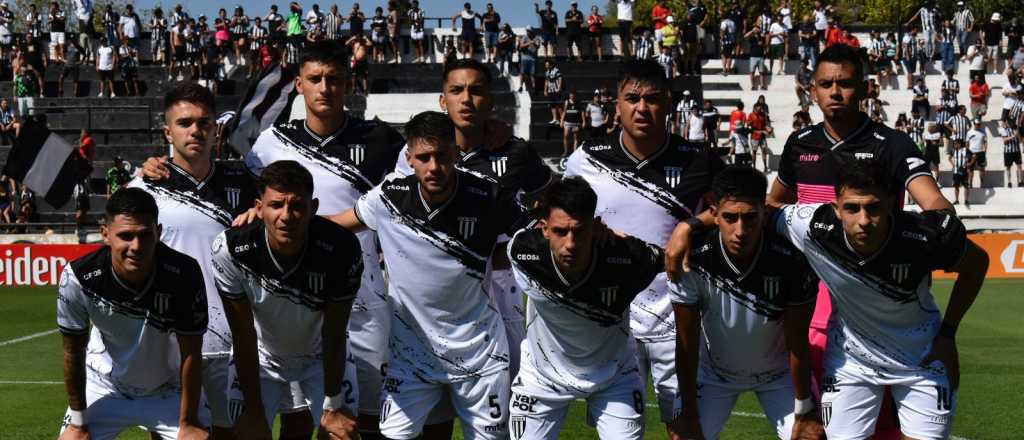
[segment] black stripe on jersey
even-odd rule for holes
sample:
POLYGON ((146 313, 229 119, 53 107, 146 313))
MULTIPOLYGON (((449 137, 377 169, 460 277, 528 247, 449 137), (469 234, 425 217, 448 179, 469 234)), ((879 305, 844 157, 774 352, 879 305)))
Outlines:
POLYGON ((320 164, 327 170, 341 178, 349 182, 361 193, 366 193, 372 188, 373 184, 368 178, 364 176, 358 168, 345 160, 334 157, 322 152, 316 151, 312 148, 301 145, 288 138, 288 136, 275 127, 272 132, 282 145, 287 147, 309 160, 320 164))
POLYGON ((381 200, 392 216, 411 229, 431 244, 454 258, 469 270, 467 274, 474 278, 482 280, 486 270, 487 257, 480 255, 458 240, 434 228, 425 220, 414 217, 397 206, 386 196, 382 195, 381 200))
MULTIPOLYGON (((468 369, 461 363, 439 354, 433 350, 431 341, 420 338, 419 333, 420 326, 411 324, 404 319, 399 313, 393 311, 391 315, 415 336, 420 346, 430 351, 431 355, 443 364, 447 365, 446 369, 451 370, 456 370, 459 375, 469 378, 478 378, 482 376, 479 370, 472 370, 468 369)), ((410 372, 419 380, 424 383, 438 383, 427 378, 432 373, 422 369, 418 365, 419 363, 414 361, 407 364, 416 370, 410 372)), ((498 362, 508 364, 510 361, 509 356, 492 353, 487 353, 489 358, 498 362)), ((489 305, 490 309, 497 313, 493 306, 489 305)))
POLYGON ((586 160, 603 173, 607 174, 615 181, 667 210, 675 217, 681 219, 689 218, 694 216, 694 212, 671 193, 652 182, 647 181, 635 173, 627 171, 617 170, 606 165, 592 156, 588 155, 586 160))
POLYGON ((211 202, 205 200, 191 192, 183 191, 175 191, 149 181, 144 181, 145 190, 171 199, 192 208, 197 212, 212 219, 227 228, 232 224, 233 217, 229 212, 211 202))

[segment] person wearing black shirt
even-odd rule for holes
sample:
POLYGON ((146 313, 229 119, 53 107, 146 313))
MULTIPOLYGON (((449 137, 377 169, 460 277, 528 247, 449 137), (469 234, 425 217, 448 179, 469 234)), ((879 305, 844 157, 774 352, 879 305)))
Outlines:
POLYGON ((487 62, 495 62, 497 55, 497 50, 499 38, 501 16, 494 9, 493 4, 489 3, 486 6, 486 11, 482 17, 484 29, 484 40, 487 53, 487 62))
POLYGON ((359 4, 355 3, 348 17, 351 36, 362 35, 364 31, 364 26, 366 19, 364 14, 359 8, 359 4))
POLYGON ((999 51, 1003 34, 1003 28, 1000 13, 996 12, 992 14, 990 22, 984 24, 983 29, 982 38, 988 49, 989 61, 991 70, 995 73, 1000 55, 999 51))
POLYGON ((540 35, 544 43, 547 56, 554 56, 557 45, 557 38, 558 15, 552 8, 552 4, 551 0, 545 0, 545 9, 541 10, 538 3, 534 3, 536 13, 540 16, 541 26, 540 35))
POLYGON ((581 44, 582 26, 584 19, 583 13, 579 10, 576 2, 573 2, 570 7, 570 10, 566 12, 565 17, 567 48, 567 57, 572 57, 574 44, 577 52, 577 60, 582 62, 582 57, 583 49, 581 44))
POLYGON ((747 40, 748 48, 750 75, 750 79, 752 86, 752 90, 757 90, 759 83, 761 88, 765 90, 768 88, 763 76, 768 72, 764 63, 765 50, 764 45, 765 39, 761 29, 755 25, 753 29, 746 33, 743 38, 747 40))

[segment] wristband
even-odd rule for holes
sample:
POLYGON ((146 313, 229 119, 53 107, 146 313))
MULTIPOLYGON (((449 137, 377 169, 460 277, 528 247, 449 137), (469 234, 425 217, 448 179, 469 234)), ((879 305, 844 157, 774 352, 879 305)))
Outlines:
POLYGON ((798 416, 806 415, 814 410, 815 404, 813 398, 809 397, 803 400, 795 399, 794 406, 794 414, 798 416))
POLYGON ((957 328, 956 326, 951 325, 944 323, 942 323, 939 330, 938 335, 951 339, 955 339, 957 328))
POLYGON ((65 419, 66 425, 71 425, 81 427, 86 425, 86 420, 85 416, 84 411, 74 410, 69 407, 65 419))
POLYGON ((342 408, 344 403, 344 394, 340 392, 333 396, 326 396, 324 400, 323 407, 324 411, 334 411, 338 410, 342 408))

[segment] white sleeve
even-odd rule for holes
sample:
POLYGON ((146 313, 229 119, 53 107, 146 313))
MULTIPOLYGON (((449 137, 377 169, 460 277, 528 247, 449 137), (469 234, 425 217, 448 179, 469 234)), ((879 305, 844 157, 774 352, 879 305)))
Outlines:
POLYGON ((805 241, 809 239, 809 231, 815 211, 823 204, 797 204, 795 205, 787 205, 777 212, 774 219, 776 232, 785 237, 797 248, 803 253, 805 241))
POLYGON ((678 282, 669 282, 669 292, 671 302, 686 305, 699 305, 701 302, 701 290, 700 286, 703 282, 702 278, 697 272, 692 271, 683 273, 678 282))
POLYGON ((566 168, 563 174, 565 178, 576 176, 582 176, 582 167, 584 154, 582 148, 577 148, 569 157, 566 163, 566 168))
POLYGON ((408 142, 402 148, 398 156, 394 169, 394 173, 398 175, 403 177, 413 175, 414 171, 409 164, 407 159, 408 147, 408 142))
POLYGON ((381 186, 388 184, 394 179, 389 178, 375 187, 358 199, 354 208, 355 213, 361 222, 368 228, 375 231, 378 230, 380 220, 379 216, 386 215, 387 210, 383 205, 383 194, 381 186))
POLYGON ((58 328, 62 334, 71 335, 88 334, 90 322, 87 305, 89 301, 83 292, 82 288, 69 263, 65 265, 60 280, 58 290, 57 317, 58 328))
POLYGON ((214 269, 214 283, 220 295, 228 299, 235 300, 245 299, 246 293, 244 286, 244 275, 241 270, 235 263, 233 258, 230 253, 226 237, 226 232, 221 232, 214 240, 212 244, 212 250, 213 254, 211 262, 214 269))

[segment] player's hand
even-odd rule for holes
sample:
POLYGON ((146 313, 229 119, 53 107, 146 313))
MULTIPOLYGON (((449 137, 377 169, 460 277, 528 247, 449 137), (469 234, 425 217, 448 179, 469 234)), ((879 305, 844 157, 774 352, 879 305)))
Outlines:
POLYGON ((355 417, 341 410, 324 410, 321 418, 318 436, 320 440, 348 440, 360 438, 357 430, 358 426, 355 417))
POLYGON ((823 440, 826 438, 824 428, 817 411, 813 411, 810 413, 795 417, 793 431, 791 435, 791 440, 823 440))
POLYGON ((691 414, 679 413, 669 424, 669 432, 672 440, 705 440, 699 418, 696 414, 691 414))
POLYGON ((180 440, 208 440, 210 437, 208 430, 200 426, 190 423, 184 422, 186 423, 181 423, 177 439, 180 440))
POLYGON ((234 431, 235 437, 239 439, 272 440, 272 435, 270 427, 267 424, 266 418, 262 408, 251 408, 248 404, 241 414, 235 422, 234 431))
POLYGON ((931 351, 923 358, 920 366, 927 368, 931 363, 937 360, 941 362, 944 367, 951 387, 954 390, 958 389, 960 376, 958 354, 955 339, 939 335, 933 339, 931 351))
POLYGON ((668 242, 665 247, 665 268, 668 278, 673 282, 678 281, 681 276, 682 272, 690 272, 690 267, 689 260, 690 256, 691 234, 691 226, 686 223, 679 223, 674 230, 668 242))
POLYGON ((237 216, 233 221, 231 225, 233 227, 238 227, 247 225, 253 222, 259 218, 259 211, 255 207, 247 209, 249 210, 237 216))
POLYGON ((88 431, 88 427, 84 426, 68 425, 62 434, 61 432, 58 440, 90 440, 91 437, 88 431))
POLYGON ((502 121, 495 119, 487 119, 485 122, 485 148, 491 151, 497 151, 503 148, 514 135, 512 126, 502 121))
POLYGON ((152 157, 146 160, 142 168, 142 173, 143 177, 153 180, 163 180, 170 177, 170 172, 166 165, 168 158, 167 156, 162 156, 160 157, 152 157))

